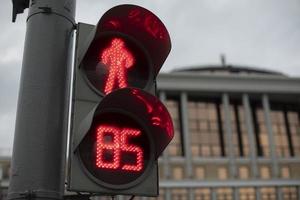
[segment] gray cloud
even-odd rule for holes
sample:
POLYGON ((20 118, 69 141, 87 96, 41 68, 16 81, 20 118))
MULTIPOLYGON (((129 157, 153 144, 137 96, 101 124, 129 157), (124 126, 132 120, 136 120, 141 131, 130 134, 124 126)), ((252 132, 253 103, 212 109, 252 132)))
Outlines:
MULTIPOLYGON (((191 0, 187 1, 177 0, 153 0, 149 1, 141 0, 124 1, 98 0, 77 0, 77 21, 95 24, 104 12, 113 6, 118 4, 129 3, 143 6, 151 10, 161 18, 169 30, 173 44, 172 51, 163 68, 164 71, 169 71, 175 68, 193 65, 214 64, 220 63, 219 57, 222 52, 226 54, 228 63, 260 67, 283 72, 295 76, 300 76, 300 2, 296 0, 242 0, 238 1, 230 0, 191 0)), ((0 37, 0 91, 3 95, 0 99, 0 146, 11 147, 14 129, 14 125, 22 57, 25 34, 27 11, 22 15, 18 15, 16 24, 11 24, 11 1, 4 1, 0 8, 0 22, 1 26, 0 37)))

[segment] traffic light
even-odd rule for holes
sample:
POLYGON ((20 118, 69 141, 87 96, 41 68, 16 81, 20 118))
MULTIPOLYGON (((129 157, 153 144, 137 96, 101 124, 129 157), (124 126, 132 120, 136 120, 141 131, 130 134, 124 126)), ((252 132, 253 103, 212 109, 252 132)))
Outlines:
POLYGON ((173 126, 171 118, 167 110, 155 95, 156 91, 156 77, 162 65, 170 52, 171 46, 170 38, 166 28, 156 15, 144 8, 133 5, 121 5, 110 9, 103 15, 96 26, 79 23, 77 33, 73 93, 73 97, 69 159, 68 190, 74 191, 113 195, 123 194, 127 195, 158 196, 158 166, 157 159, 166 147, 173 137, 173 126))

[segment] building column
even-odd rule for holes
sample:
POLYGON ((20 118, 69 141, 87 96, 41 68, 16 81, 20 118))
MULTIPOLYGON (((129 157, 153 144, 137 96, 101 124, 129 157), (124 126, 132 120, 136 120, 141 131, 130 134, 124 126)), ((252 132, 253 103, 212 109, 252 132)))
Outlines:
POLYGON ((239 188, 235 187, 233 189, 233 199, 235 200, 239 200, 239 188))
POLYGON ((276 187, 276 192, 277 200, 283 200, 283 195, 281 187, 276 187))
POLYGON ((211 200, 217 200, 217 195, 216 188, 210 188, 211 192, 211 200))
POLYGON ((187 95, 184 91, 180 95, 180 109, 182 125, 183 137, 183 146, 185 155, 186 163, 185 161, 186 166, 185 166, 187 178, 192 178, 193 173, 192 172, 192 161, 190 143, 189 127, 188 122, 188 108, 187 104, 188 100, 187 95))
POLYGON ((237 177, 237 173, 235 159, 234 155, 233 142, 232 144, 233 138, 233 134, 231 124, 231 117, 229 101, 229 97, 227 93, 223 93, 225 94, 222 94, 222 102, 224 111, 225 131, 226 136, 224 137, 225 141, 225 144, 227 151, 226 153, 229 159, 229 163, 230 177, 234 179, 237 177))
POLYGON ((259 200, 261 199, 261 194, 260 196, 261 192, 260 194, 260 188, 259 187, 255 187, 255 196, 256 198, 254 199, 259 200))
POLYGON ((255 140, 255 136, 253 124, 253 120, 251 110, 249 98, 248 94, 243 94, 243 103, 245 119, 248 136, 249 145, 250 151, 251 171, 252 176, 253 178, 257 178, 258 177, 257 158, 257 154, 255 140))
POLYGON ((166 188, 165 191, 166 192, 165 195, 165 200, 172 200, 171 190, 168 188, 166 188))
MULTIPOLYGON (((164 177, 165 179, 169 179, 171 174, 170 173, 169 157, 168 152, 166 149, 163 153, 162 157, 163 163, 163 171, 164 177)), ((164 104, 166 103, 166 93, 162 91, 161 93, 160 91, 160 95, 159 97, 161 102, 164 104)))
POLYGON ((265 93, 262 97, 262 102, 264 113, 264 114, 266 125, 270 150, 270 154, 272 166, 272 173, 273 177, 277 178, 279 174, 278 166, 278 162, 276 154, 275 142, 273 133, 272 129, 272 125, 270 111, 270 105, 268 96, 265 93))
POLYGON ((195 199, 194 190, 195 189, 192 188, 188 189, 188 194, 189 200, 194 200, 195 199))

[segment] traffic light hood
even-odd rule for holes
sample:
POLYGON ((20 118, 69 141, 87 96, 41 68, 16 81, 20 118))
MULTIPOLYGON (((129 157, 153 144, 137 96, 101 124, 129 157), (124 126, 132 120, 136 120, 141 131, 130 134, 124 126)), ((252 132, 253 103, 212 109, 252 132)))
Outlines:
POLYGON ((150 58, 152 64, 154 69, 154 76, 157 75, 162 65, 166 59, 171 49, 171 42, 169 34, 166 28, 159 18, 154 14, 150 11, 146 9, 139 6, 133 5, 120 5, 110 9, 102 16, 97 25, 95 34, 94 39, 95 40, 103 34, 110 33, 108 32, 122 34, 138 42, 145 50, 150 58))

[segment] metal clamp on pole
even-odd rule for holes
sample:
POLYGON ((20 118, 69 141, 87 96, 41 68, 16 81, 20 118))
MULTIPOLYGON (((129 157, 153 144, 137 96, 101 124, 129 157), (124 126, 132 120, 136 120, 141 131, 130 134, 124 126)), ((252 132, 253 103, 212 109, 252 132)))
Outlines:
POLYGON ((17 14, 23 13, 26 8, 29 8, 29 0, 12 0, 13 6, 12 21, 13 22, 17 21, 16 20, 17 14))

